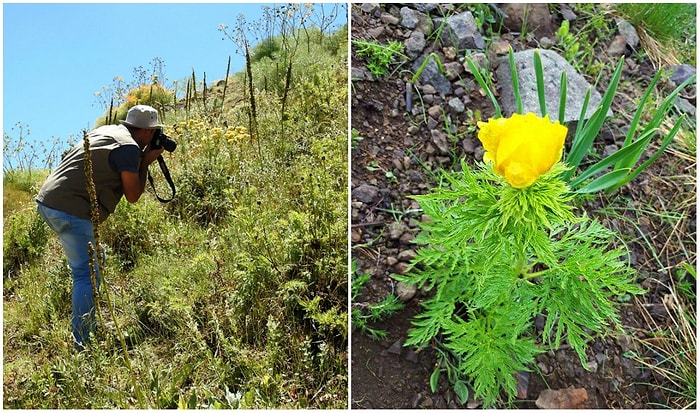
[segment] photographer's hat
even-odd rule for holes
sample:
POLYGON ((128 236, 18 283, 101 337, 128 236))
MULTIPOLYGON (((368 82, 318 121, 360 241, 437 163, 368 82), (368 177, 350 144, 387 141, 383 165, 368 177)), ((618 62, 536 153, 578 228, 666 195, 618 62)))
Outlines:
POLYGON ((121 123, 127 126, 146 129, 154 129, 161 128, 165 125, 159 124, 157 110, 150 106, 144 105, 137 105, 129 109, 125 120, 120 120, 121 123))

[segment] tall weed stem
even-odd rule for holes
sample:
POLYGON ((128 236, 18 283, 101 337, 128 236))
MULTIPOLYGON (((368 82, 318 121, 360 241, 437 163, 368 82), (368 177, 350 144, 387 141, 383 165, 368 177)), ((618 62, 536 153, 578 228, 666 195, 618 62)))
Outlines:
MULTIPOLYGON (((87 189, 90 200, 91 214, 91 219, 93 226, 94 237, 96 246, 88 244, 88 248, 91 264, 91 278, 95 304, 98 308, 98 301, 96 275, 96 270, 94 264, 94 252, 96 248, 98 257, 103 256, 103 248, 100 242, 99 225, 99 206, 98 208, 96 189, 93 177, 93 168, 90 150, 90 143, 87 131, 83 131, 84 147, 84 160, 87 189)), ((120 327, 109 294, 109 289, 106 280, 105 270, 103 260, 98 259, 97 264, 103 285, 105 302, 108 308, 118 336, 123 352, 125 363, 130 373, 133 389, 138 399, 140 407, 149 408, 148 404, 137 382, 128 351, 125 340, 120 327)))

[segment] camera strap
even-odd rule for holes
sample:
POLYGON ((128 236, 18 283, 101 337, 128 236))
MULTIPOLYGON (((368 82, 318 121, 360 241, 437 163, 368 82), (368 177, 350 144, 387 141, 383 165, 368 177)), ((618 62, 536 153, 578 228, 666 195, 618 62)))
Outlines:
POLYGON ((155 195, 158 200, 162 203, 166 203, 171 201, 174 199, 176 192, 175 187, 170 174, 169 170, 166 165, 162 155, 157 158, 161 170, 166 180, 169 184, 172 192, 172 195, 170 199, 164 199, 158 196, 154 183, 153 177, 151 175, 150 171, 148 171, 148 179, 153 189, 155 195))

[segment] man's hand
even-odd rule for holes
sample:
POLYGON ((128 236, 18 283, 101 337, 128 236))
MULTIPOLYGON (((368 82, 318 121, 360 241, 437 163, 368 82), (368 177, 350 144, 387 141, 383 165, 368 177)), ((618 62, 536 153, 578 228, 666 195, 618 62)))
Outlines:
POLYGON ((158 149, 150 149, 143 154, 142 157, 141 165, 145 164, 146 167, 150 165, 153 162, 163 153, 164 149, 165 148, 162 148, 158 149))
POLYGON ((139 168, 139 173, 124 171, 121 172, 122 188, 123 186, 124 195, 128 202, 133 203, 137 202, 141 195, 145 190, 145 186, 148 166, 156 160, 162 153, 165 149, 161 148, 159 149, 149 150, 144 153, 141 158, 139 168))

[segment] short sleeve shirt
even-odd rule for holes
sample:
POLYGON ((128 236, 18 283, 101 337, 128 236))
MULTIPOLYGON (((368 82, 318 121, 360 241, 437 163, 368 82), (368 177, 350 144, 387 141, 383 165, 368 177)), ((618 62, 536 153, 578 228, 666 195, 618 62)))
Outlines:
POLYGON ((131 172, 138 173, 139 159, 141 155, 140 149, 136 146, 131 145, 127 146, 122 146, 111 151, 109 155, 109 161, 110 167, 118 172, 126 171, 131 172))

